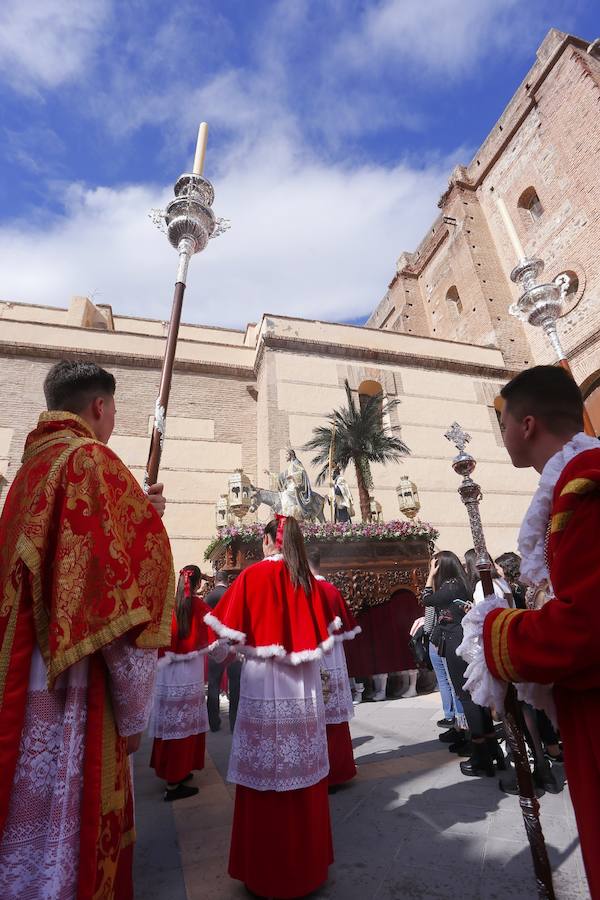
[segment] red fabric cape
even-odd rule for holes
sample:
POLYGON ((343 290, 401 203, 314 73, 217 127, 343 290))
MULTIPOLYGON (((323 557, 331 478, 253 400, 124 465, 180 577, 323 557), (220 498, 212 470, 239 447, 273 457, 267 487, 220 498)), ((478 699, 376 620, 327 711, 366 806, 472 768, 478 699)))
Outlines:
POLYGON ((311 577, 312 592, 309 598, 300 586, 294 588, 283 558, 271 557, 245 569, 223 596, 213 611, 205 616, 204 620, 219 636, 238 643, 245 654, 265 658, 284 658, 293 665, 319 657, 333 646, 334 640, 332 633, 342 624, 330 608, 327 598, 316 580, 311 577))
POLYGON ((334 632, 334 637, 336 641, 344 641, 352 639, 361 633, 362 629, 349 609, 343 596, 336 586, 322 577, 317 578, 320 589, 324 592, 330 608, 334 615, 340 618, 341 622, 341 627, 334 632))
POLYGON ((212 612, 211 608, 207 605, 201 597, 196 596, 192 597, 192 614, 189 635, 184 638, 179 637, 176 614, 174 609, 172 616, 170 648, 158 651, 161 657, 166 653, 185 654, 197 652, 204 653, 210 652, 219 642, 217 636, 204 620, 206 615, 212 612))

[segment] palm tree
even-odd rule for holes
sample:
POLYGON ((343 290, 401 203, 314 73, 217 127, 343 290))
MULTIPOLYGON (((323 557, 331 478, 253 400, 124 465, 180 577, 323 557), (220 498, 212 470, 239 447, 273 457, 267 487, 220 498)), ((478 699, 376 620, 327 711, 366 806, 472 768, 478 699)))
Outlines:
POLYGON ((370 464, 396 462, 409 453, 409 449, 402 440, 389 432, 383 424, 382 416, 397 406, 400 401, 396 399, 384 400, 382 392, 365 398, 362 404, 357 405, 347 380, 344 385, 347 397, 347 406, 333 411, 328 417, 328 425, 314 428, 312 437, 302 449, 316 451, 311 464, 320 467, 317 476, 317 484, 323 483, 330 475, 329 469, 331 460, 343 472, 352 461, 356 474, 362 519, 367 522, 370 517, 370 502, 369 491, 373 486, 370 464), (329 459, 333 440, 332 460, 329 459))

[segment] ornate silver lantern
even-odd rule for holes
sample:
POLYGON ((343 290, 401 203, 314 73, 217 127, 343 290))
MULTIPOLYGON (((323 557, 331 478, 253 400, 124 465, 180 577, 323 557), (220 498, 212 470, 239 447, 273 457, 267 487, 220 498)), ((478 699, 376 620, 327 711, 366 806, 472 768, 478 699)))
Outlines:
POLYGON ((228 505, 229 509, 237 518, 242 519, 247 513, 251 505, 252 487, 251 482, 248 476, 244 474, 243 469, 240 468, 235 470, 234 474, 229 478, 228 485, 228 505))
POLYGON ((215 512, 215 520, 217 528, 230 524, 230 517, 228 499, 228 493, 221 493, 216 501, 215 512))
POLYGON ((417 486, 411 480, 407 475, 402 475, 396 490, 400 512, 410 519, 413 519, 418 513, 421 507, 417 486))

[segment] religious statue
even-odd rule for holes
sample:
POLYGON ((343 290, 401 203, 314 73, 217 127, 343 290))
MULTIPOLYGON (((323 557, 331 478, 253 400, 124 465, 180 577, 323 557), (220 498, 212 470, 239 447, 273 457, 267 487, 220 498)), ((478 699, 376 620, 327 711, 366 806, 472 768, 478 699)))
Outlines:
POLYGON ((338 466, 333 471, 333 486, 334 522, 350 522, 355 513, 352 494, 342 473, 338 466))
MULTIPOLYGON (((323 507, 325 500, 323 496, 313 491, 306 470, 291 446, 287 452, 288 467, 277 476, 277 490, 267 490, 260 488, 253 488, 251 511, 255 510, 261 503, 268 505, 277 513, 294 516, 298 521, 317 519, 324 523, 323 507)), ((272 473, 265 469, 266 474, 273 478, 272 473)))

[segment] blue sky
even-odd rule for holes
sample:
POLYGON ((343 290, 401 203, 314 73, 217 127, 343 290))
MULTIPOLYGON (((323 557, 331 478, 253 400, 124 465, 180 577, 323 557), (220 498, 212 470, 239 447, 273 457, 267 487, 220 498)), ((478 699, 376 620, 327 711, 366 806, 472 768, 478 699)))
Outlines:
POLYGON ((184 319, 238 327, 266 312, 360 322, 382 297, 400 251, 414 247, 436 214, 436 202, 455 163, 469 160, 524 77, 547 30, 553 26, 594 40, 598 32, 597 4, 590 0, 370 0, 270 0, 183 0, 170 6, 151 0, 5 0, 0 11, 0 78, 2 178, 0 182, 0 298, 65 307, 73 294, 86 294, 124 314, 167 318, 176 263, 175 254, 147 216, 150 209, 167 203, 176 177, 191 166, 198 122, 205 118, 211 126, 205 173, 216 187, 215 212, 232 220, 232 228, 192 261, 184 319))

